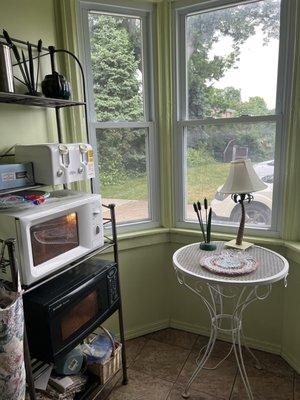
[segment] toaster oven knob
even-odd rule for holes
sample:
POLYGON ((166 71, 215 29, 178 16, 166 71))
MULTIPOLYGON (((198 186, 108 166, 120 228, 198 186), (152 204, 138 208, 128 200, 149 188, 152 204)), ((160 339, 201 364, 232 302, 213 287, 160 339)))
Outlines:
POLYGON ((63 144, 59 144, 58 149, 59 149, 59 153, 63 155, 67 155, 69 151, 67 146, 63 144))
POLYGON ((79 147, 81 153, 85 153, 89 150, 88 149, 87 145, 83 144, 80 144, 79 147))
POLYGON ((97 235, 98 234, 100 233, 100 227, 98 226, 97 225, 95 230, 97 235))
POLYGON ((60 177, 63 175, 63 170, 61 169, 60 168, 57 172, 57 176, 60 177))
POLYGON ((78 172, 79 174, 83 173, 83 167, 82 166, 78 168, 78 172))

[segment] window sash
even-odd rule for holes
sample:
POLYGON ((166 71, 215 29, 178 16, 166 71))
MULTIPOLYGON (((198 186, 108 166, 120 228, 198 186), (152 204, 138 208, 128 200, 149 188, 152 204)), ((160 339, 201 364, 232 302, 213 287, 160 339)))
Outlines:
MULTIPOLYGON (((175 197, 176 221, 176 227, 181 228, 198 228, 198 221, 186 220, 187 190, 186 192, 187 185, 187 156, 186 152, 187 144, 187 135, 185 129, 190 125, 183 122, 177 125, 175 140, 175 146, 176 150, 175 157, 175 165, 182 165, 180 172, 175 177, 175 192, 182 194, 175 197)), ((281 221, 281 201, 282 194, 278 187, 281 187, 281 175, 277 170, 280 163, 275 162, 274 167, 274 174, 273 193, 277 194, 273 197, 271 226, 266 228, 262 227, 250 227, 246 226, 245 230, 254 235, 262 235, 266 236, 279 237, 279 228, 281 221)), ((237 227, 229 223, 228 224, 214 221, 212 224, 215 232, 226 233, 236 233, 237 227)), ((275 160, 278 147, 275 143, 275 160)), ((276 130, 280 129, 277 122, 276 130)), ((193 124, 193 126, 197 126, 199 124, 193 124)), ((278 138, 278 135, 276 135, 276 142, 278 138)))
MULTIPOLYGON (((187 5, 179 1, 173 8, 173 16, 176 28, 173 41, 175 68, 176 68, 174 98, 175 107, 174 120, 174 166, 174 186, 175 208, 174 213, 175 225, 180 228, 196 228, 197 222, 185 221, 186 191, 187 162, 185 153, 186 143, 185 127, 211 124, 216 125, 221 125, 233 123, 249 123, 269 121, 276 121, 274 177, 273 192, 272 219, 270 228, 259 228, 247 227, 246 229, 249 233, 267 236, 279 236, 282 224, 283 186, 284 173, 282 166, 285 162, 285 132, 288 124, 287 115, 289 104, 289 94, 291 83, 291 73, 292 63, 287 61, 292 58, 292 46, 293 28, 290 15, 292 15, 291 5, 285 0, 281 0, 280 40, 279 45, 277 81, 276 110, 274 115, 256 116, 243 116, 232 118, 206 118, 202 120, 187 120, 188 110, 188 103, 187 99, 188 93, 186 59, 186 40, 185 36, 186 28, 186 16, 194 12, 211 11, 221 8, 256 2, 257 0, 244 1, 224 0, 207 0, 199 4, 193 4, 187 5)), ((213 227, 216 232, 236 233, 237 228, 233 226, 214 223, 213 227)))
MULTIPOLYGON (((93 147, 97 149, 97 144, 96 129, 123 128, 148 128, 147 166, 149 214, 150 219, 117 223, 121 231, 131 231, 159 226, 159 175, 158 164, 159 166, 157 132, 155 120, 154 93, 153 50, 153 45, 152 41, 153 37, 152 27, 153 23, 152 5, 148 4, 141 4, 138 9, 130 2, 127 8, 124 2, 113 1, 108 4, 101 4, 96 1, 88 1, 80 0, 78 3, 80 19, 79 33, 81 38, 81 48, 83 53, 84 67, 86 74, 86 86, 89 122, 90 140, 93 147), (142 47, 143 69, 144 120, 140 121, 107 121, 103 122, 97 121, 94 103, 93 76, 90 57, 91 53, 88 20, 88 14, 93 11, 101 13, 116 14, 124 16, 139 17, 142 22, 142 47)), ((93 191, 97 193, 101 193, 100 187, 101 183, 97 168, 95 180, 93 178, 93 191)), ((95 161, 98 165, 98 158, 96 153, 95 161)))

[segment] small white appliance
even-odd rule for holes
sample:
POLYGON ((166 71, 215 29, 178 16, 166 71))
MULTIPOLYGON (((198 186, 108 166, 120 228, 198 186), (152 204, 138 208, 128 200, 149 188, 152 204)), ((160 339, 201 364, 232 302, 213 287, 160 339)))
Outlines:
POLYGON ((24 145, 15 145, 15 158, 16 162, 26 162, 31 161, 33 164, 35 182, 38 184, 49 185, 54 185, 65 184, 88 179, 95 177, 94 156, 93 150, 91 145, 82 143, 63 144, 55 143, 44 143, 46 144, 24 145))
MULTIPOLYGON (((52 192, 46 203, 26 209, 9 209, 0 211, 0 237, 4 239, 16 237, 16 254, 20 270, 21 280, 24 285, 30 285, 94 250, 102 246, 104 242, 101 196, 97 194, 91 194, 67 191, 52 192)), ((10 267, 0 269, 0 278, 9 281, 11 280, 10 267)))

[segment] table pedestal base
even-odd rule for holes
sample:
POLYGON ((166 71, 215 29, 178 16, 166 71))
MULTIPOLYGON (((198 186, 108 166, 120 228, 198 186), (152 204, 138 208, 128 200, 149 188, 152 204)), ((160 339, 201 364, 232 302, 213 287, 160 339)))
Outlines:
POLYGON ((244 363, 242 348, 242 344, 255 361, 255 365, 258 369, 262 368, 260 362, 246 344, 242 326, 243 313, 246 307, 251 303, 257 300, 263 300, 267 298, 271 291, 271 284, 264 286, 226 286, 220 287, 220 285, 208 283, 204 284, 200 281, 196 281, 189 283, 185 280, 184 276, 179 274, 177 270, 177 276, 179 283, 183 284, 199 296, 206 306, 210 315, 211 323, 211 330, 208 344, 203 347, 200 351, 197 360, 197 365, 182 394, 185 399, 189 398, 189 390, 192 384, 202 369, 216 369, 234 352, 235 357, 239 372, 247 393, 249 400, 254 399, 244 363), (232 342, 231 348, 227 355, 213 368, 206 368, 205 366, 213 350, 217 338, 220 333, 223 335, 227 335, 232 342), (223 303, 224 299, 229 299, 231 304, 232 313, 223 313, 223 303), (208 290, 206 294, 204 290, 205 286, 208 290), (264 292, 259 294, 260 289, 264 292))

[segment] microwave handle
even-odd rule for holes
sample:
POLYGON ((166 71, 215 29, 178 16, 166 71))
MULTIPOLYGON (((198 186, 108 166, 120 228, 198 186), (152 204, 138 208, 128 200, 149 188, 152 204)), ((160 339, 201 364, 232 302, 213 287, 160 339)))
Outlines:
POLYGON ((84 289, 90 286, 92 282, 90 281, 87 282, 75 289, 71 292, 60 298, 59 303, 61 304, 57 307, 53 306, 52 311, 55 311, 62 306, 66 304, 70 301, 73 296, 80 292, 84 289))

